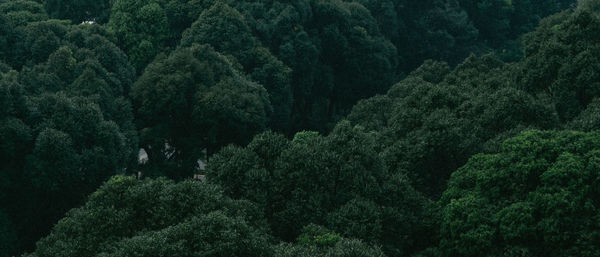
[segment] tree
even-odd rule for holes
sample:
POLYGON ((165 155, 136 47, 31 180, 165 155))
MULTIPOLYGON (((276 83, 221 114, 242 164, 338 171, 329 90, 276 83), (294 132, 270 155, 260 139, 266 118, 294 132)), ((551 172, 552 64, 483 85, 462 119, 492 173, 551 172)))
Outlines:
POLYGON ((272 250, 266 234, 262 231, 260 214, 248 202, 232 200, 222 195, 220 189, 213 185, 191 180, 178 183, 165 179, 146 180, 138 180, 132 177, 115 176, 93 193, 82 207, 72 210, 55 226, 51 234, 39 241, 34 252, 25 256, 37 257, 52 256, 199 256, 272 256, 272 250))
POLYGON ((295 244, 284 243, 277 246, 275 256, 281 257, 292 256, 304 257, 313 256, 351 257, 385 257, 384 253, 379 249, 375 247, 372 247, 358 240, 348 239, 342 237, 334 232, 322 227, 313 224, 303 227, 303 234, 298 237, 298 242, 295 244))
POLYGON ((14 26, 24 26, 31 22, 36 22, 46 20, 49 18, 42 4, 34 1, 24 0, 16 0, 14 1, 4 1, 0 2, 0 11, 12 22, 14 26))
POLYGON ((292 141, 273 133, 259 134, 244 148, 230 146, 225 148, 208 161, 207 179, 223 186, 225 193, 236 199, 247 199, 257 204, 264 213, 274 235, 288 242, 300 235, 303 227, 311 223, 324 226, 347 238, 358 238, 366 242, 381 245, 383 250, 391 256, 403 256, 411 253, 428 244, 434 232, 435 205, 412 188, 409 181, 403 174, 389 174, 375 150, 376 145, 371 134, 365 133, 361 127, 353 127, 347 122, 341 122, 329 136, 323 137, 314 132, 298 132, 292 141))
POLYGON ((253 134, 264 130, 271 107, 267 94, 263 87, 249 80, 235 69, 227 58, 214 51, 212 47, 205 45, 196 45, 178 50, 167 56, 161 57, 151 64, 133 86, 132 94, 141 126, 141 143, 148 152, 151 164, 171 163, 172 169, 168 175, 174 178, 182 178, 191 175, 205 148, 210 156, 221 147, 231 143, 243 144, 249 141, 253 134))
POLYGON ((418 2, 402 0, 393 0, 379 1, 361 0, 360 3, 370 10, 386 38, 390 39, 398 50, 398 54, 400 61, 400 68, 403 73, 407 73, 421 65, 424 60, 431 59, 448 62, 454 65, 459 63, 472 52, 481 52, 482 48, 477 42, 479 31, 475 27, 472 19, 457 1, 437 1, 427 0, 418 2))
POLYGON ((294 101, 291 113, 294 132, 305 130, 327 131, 341 118, 358 99, 384 91, 396 79, 397 55, 395 47, 380 33, 376 22, 367 10, 360 4, 341 1, 313 1, 305 0, 292 3, 276 1, 239 1, 233 6, 243 14, 246 22, 256 38, 286 65, 292 69, 291 80, 292 93, 294 101))
POLYGON ((186 29, 199 17, 200 13, 214 4, 215 0, 153 0, 149 1, 141 0, 114 0, 107 26, 109 30, 113 32, 117 38, 116 42, 118 46, 126 52, 130 59, 138 74, 142 73, 147 65, 154 60, 155 56, 160 53, 167 54, 177 46, 182 33, 186 29))
POLYGON ((3 256, 11 256, 19 253, 22 234, 19 234, 17 228, 14 218, 18 217, 14 210, 16 209, 14 205, 19 200, 11 198, 14 187, 19 181, 18 176, 20 174, 24 159, 25 154, 29 151, 32 140, 32 130, 20 118, 28 116, 25 97, 22 86, 16 82, 16 71, 11 71, 7 73, 0 73, 0 162, 0 203, 2 207, 0 212, 0 248, 3 256))
POLYGON ((448 187, 441 200, 443 208, 440 249, 444 256, 545 256, 593 256, 598 252, 597 223, 598 190, 597 184, 600 179, 598 172, 598 142, 600 135, 596 132, 587 133, 564 131, 530 131, 505 141, 501 151, 495 154, 479 154, 471 158, 468 163, 453 174, 448 187))
POLYGON ((596 97, 600 94, 600 85, 598 79, 600 68, 597 64, 599 38, 596 33, 600 28, 600 18, 591 10, 584 8, 575 12, 571 11, 566 11, 543 20, 536 31, 526 36, 525 41, 525 57, 521 62, 516 78, 518 85, 525 90, 540 97, 549 98, 554 105, 561 121, 567 122, 575 117, 596 97))
MULTIPOLYGON (((133 79, 134 71, 123 52, 105 38, 106 31, 96 25, 84 25, 74 26, 62 21, 51 20, 21 24, 16 30, 20 37, 11 40, 10 46, 14 51, 7 58, 11 65, 3 68, 0 79, 0 154, 2 179, 6 179, 0 187, 0 200, 15 236, 11 240, 13 254, 29 250, 38 239, 69 209, 81 203, 85 197, 110 176, 126 172, 137 164, 137 136, 130 104, 126 97, 133 79)), ((18 1, 14 1, 12 8, 17 8, 18 1)))
POLYGON ((378 151, 384 158, 387 168, 394 172, 408 175, 417 189, 435 198, 443 192, 446 181, 454 170, 464 164, 471 155, 484 151, 494 151, 503 139, 530 127, 539 128, 552 128, 558 125, 556 115, 550 107, 523 91, 515 89, 510 79, 511 68, 492 56, 482 57, 470 57, 452 71, 446 65, 433 62, 427 62, 389 90, 387 95, 364 100, 358 103, 348 118, 352 124, 360 125, 375 133, 376 141, 381 143, 378 151))
POLYGON ((600 111, 600 99, 596 99, 590 103, 587 108, 583 111, 575 118, 567 124, 567 128, 570 129, 582 131, 589 131, 596 130, 600 129, 600 116, 597 115, 600 111))
POLYGON ((119 0, 114 3, 109 21, 107 25, 109 30, 117 37, 116 44, 125 51, 130 61, 135 68, 138 74, 142 73, 146 65, 152 61, 156 55, 162 51, 166 50, 168 42, 174 42, 176 37, 169 29, 168 19, 164 9, 157 0, 148 1, 132 0, 119 0))
POLYGON ((109 176, 123 171, 127 164, 129 156, 125 139, 124 135, 120 131, 118 125, 111 121, 104 120, 98 106, 89 102, 84 98, 70 98, 63 94, 46 94, 34 99, 30 109, 31 115, 27 118, 35 125, 31 125, 35 142, 29 153, 25 156, 16 157, 26 159, 17 178, 24 184, 14 183, 15 195, 10 196, 22 201, 13 203, 19 206, 29 206, 16 212, 19 216, 18 224, 23 231, 25 239, 33 241, 40 237, 44 232, 43 228, 48 227, 61 217, 65 211, 78 204, 109 176))
POLYGON ((290 86, 291 74, 291 69, 284 64, 271 54, 269 50, 261 46, 260 41, 256 38, 240 13, 235 9, 223 2, 219 1, 203 12, 190 28, 183 33, 180 45, 186 47, 196 44, 210 44, 220 54, 233 56, 243 67, 242 71, 248 74, 250 78, 264 86, 269 94, 269 98, 273 108, 273 112, 270 116, 269 127, 278 131, 287 132, 291 129, 290 124, 292 101, 292 94, 290 86))
POLYGON ((108 19, 110 15, 111 6, 114 0, 88 1, 60 0, 45 0, 44 3, 46 10, 52 18, 63 19, 70 19, 76 24, 87 21, 92 21, 100 23, 105 23, 108 19))
POLYGON ((487 41, 492 45, 496 45, 508 39, 510 31, 510 18, 514 7, 511 1, 497 0, 479 0, 475 1, 459 0, 460 5, 465 9, 474 25, 478 30, 481 38, 487 41))
POLYGON ((577 2, 579 11, 580 10, 585 10, 592 11, 596 12, 600 10, 600 6, 596 2, 588 0, 578 0, 577 2))

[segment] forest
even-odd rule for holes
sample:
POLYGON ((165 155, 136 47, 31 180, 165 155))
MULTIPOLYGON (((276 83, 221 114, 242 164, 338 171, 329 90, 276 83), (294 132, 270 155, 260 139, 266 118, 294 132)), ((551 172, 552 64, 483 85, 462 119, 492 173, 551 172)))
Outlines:
POLYGON ((0 0, 0 257, 263 257, 600 257, 600 0, 0 0))

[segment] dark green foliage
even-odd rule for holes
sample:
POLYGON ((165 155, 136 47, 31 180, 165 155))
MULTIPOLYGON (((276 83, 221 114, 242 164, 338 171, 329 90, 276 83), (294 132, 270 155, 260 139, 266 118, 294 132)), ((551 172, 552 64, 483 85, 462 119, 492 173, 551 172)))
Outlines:
POLYGON ((205 256, 209 257, 232 256, 269 256, 271 251, 264 234, 257 232, 241 218, 231 218, 220 212, 214 212, 198 217, 194 217, 185 222, 169 227, 157 232, 153 232, 140 235, 119 242, 115 249, 99 255, 104 257, 113 256, 117 257, 134 256, 144 257, 151 256, 205 256))
POLYGON ((479 152, 497 149, 500 141, 507 136, 530 127, 549 128, 557 125, 556 117, 552 110, 526 93, 512 87, 508 74, 511 69, 490 55, 479 58, 471 57, 451 72, 445 64, 427 62, 401 82, 392 87, 386 96, 380 96, 359 102, 348 117, 352 123, 362 125, 369 131, 374 131, 380 146, 379 151, 383 156, 390 171, 408 174, 417 188, 431 195, 439 195, 444 189, 444 183, 453 171, 464 163, 472 155, 479 152))
POLYGON ((479 32, 479 40, 488 46, 498 49, 502 56, 512 61, 516 61, 521 57, 519 39, 520 35, 534 30, 541 18, 542 18, 568 8, 575 4, 576 0, 541 0, 537 1, 527 0, 512 1, 498 0, 457 0, 468 14, 474 26, 479 32))
POLYGON ((188 46, 194 43, 209 43, 219 52, 236 57, 250 77, 263 85, 272 94, 271 99, 276 110, 272 124, 274 129, 286 131, 290 126, 288 120, 292 119, 294 131, 304 128, 313 128, 323 130, 331 126, 331 122, 347 111, 358 99, 385 91, 396 78, 397 59, 395 47, 381 35, 374 20, 366 9, 359 4, 339 1, 310 1, 294 4, 287 3, 237 2, 230 7, 226 3, 220 2, 211 7, 211 1, 198 2, 192 1, 177 3, 156 0, 148 2, 129 0, 115 2, 108 27, 116 34, 118 43, 127 53, 139 73, 158 53, 172 49, 184 30, 201 14, 198 20, 182 38, 182 46, 188 46), (193 5, 197 14, 176 11, 177 17, 173 16, 172 10, 188 10, 193 5), (311 12, 304 20, 297 20, 297 12, 311 12), (294 108, 290 109, 290 82, 294 101, 294 108), (244 12, 244 18, 233 7, 244 12), (251 13, 247 9, 257 11, 251 13))
POLYGON ((337 243, 343 239, 339 234, 335 233, 324 227, 313 224, 310 224, 302 228, 302 235, 298 236, 297 240, 299 244, 307 246, 309 245, 323 247, 329 247, 333 246, 337 243))
POLYGON ((472 52, 479 53, 490 51, 490 48, 497 49, 497 53, 508 60, 517 61, 521 56, 520 46, 518 38, 524 33, 534 30, 538 22, 542 18, 570 7, 576 0, 540 0, 536 1, 526 0, 513 1, 497 0, 456 0, 446 1, 426 0, 422 1, 388 0, 382 1, 362 0, 358 1, 369 9, 376 19, 384 35, 392 41, 397 48, 400 56, 404 63, 404 71, 409 71, 415 68, 426 59, 434 59, 455 64, 459 63, 472 52))
POLYGON ((291 70, 274 56, 265 48, 261 46, 260 41, 254 37, 243 16, 235 9, 220 1, 201 14, 197 21, 192 24, 191 28, 184 32, 181 41, 181 46, 190 46, 194 44, 210 44, 217 51, 225 55, 232 55, 243 67, 243 71, 248 74, 250 78, 264 86, 268 92, 270 101, 273 107, 273 113, 270 118, 269 127, 276 130, 286 132, 290 130, 290 123, 292 103, 292 94, 290 86, 291 70))
MULTIPOLYGON (((511 27, 510 26, 510 17, 514 7, 512 1, 498 0, 477 0, 473 1, 467 0, 459 0, 460 5, 465 9, 474 25, 478 29, 480 37, 492 44, 505 41, 509 35, 511 27)), ((523 1, 514 1, 518 3, 523 1)))
POLYGON ((599 250, 598 223, 598 185, 600 178, 598 171, 598 144, 600 136, 597 132, 586 133, 572 132, 549 132, 531 131, 505 141, 501 153, 485 155, 477 155, 471 158, 468 163, 453 174, 448 187, 441 200, 443 208, 440 249, 446 256, 517 256, 596 256, 599 250))
POLYGON ((591 0, 578 0, 577 2, 578 6, 578 10, 586 10, 596 12, 600 11, 600 6, 598 3, 598 2, 591 0))
POLYGON ((52 18, 63 19, 70 19, 76 24, 87 21, 92 21, 102 23, 107 22, 110 15, 111 6, 114 0, 44 0, 43 2, 48 13, 52 18))
POLYGON ((9 21, 15 26, 24 26, 31 22, 35 22, 42 21, 48 19, 48 16, 45 11, 43 5, 34 1, 24 0, 13 0, 9 1, 0 1, 0 13, 4 14, 9 21))
POLYGON ((85 194, 77 196, 80 198, 108 177, 127 165, 128 152, 123 150, 126 146, 124 135, 120 133, 118 125, 111 121, 104 120, 101 112, 97 105, 86 103, 84 99, 78 98, 69 98, 62 94, 49 94, 37 98, 31 108, 32 117, 38 125, 32 125, 33 130, 39 133, 36 140, 32 155, 28 157, 31 161, 30 166, 26 168, 26 172, 37 185, 40 180, 40 187, 50 191, 60 190, 62 186, 70 190, 78 187, 87 188, 85 194), (85 177, 81 174, 91 174, 85 177))
POLYGON ((262 131, 265 127, 271 108, 267 93, 263 87, 249 80, 235 69, 229 60, 206 45, 196 45, 188 48, 182 48, 174 52, 168 57, 160 57, 149 66, 133 87, 132 94, 137 110, 141 131, 141 144, 149 154, 150 164, 155 166, 158 170, 162 169, 161 165, 168 165, 167 175, 173 178, 182 178, 191 175, 198 159, 202 157, 202 152, 207 149, 209 156, 221 147, 230 143, 246 144, 255 133, 262 131))
MULTIPOLYGON (((17 240, 17 236, 14 230, 10 220, 8 216, 0 209, 0 257, 9 257, 17 253, 15 244, 17 240)), ((0 177, 0 181, 4 178, 0 177)))
POLYGON ((209 184, 193 181, 177 183, 164 179, 150 180, 137 180, 132 177, 117 176, 112 178, 91 195, 84 206, 70 211, 54 228, 51 234, 38 242, 36 250, 29 257, 61 256, 272 256, 272 251, 267 236, 259 228, 262 223, 260 215, 249 202, 232 200, 222 195, 218 187, 209 184))
POLYGON ((10 66, 3 69, 0 75, 0 155, 0 171, 9 183, 2 183, 0 201, 16 235, 11 240, 13 255, 28 249, 67 211, 79 203, 107 178, 136 165, 137 143, 137 134, 129 101, 126 96, 134 79, 134 72, 123 52, 105 38, 106 32, 98 26, 70 26, 67 22, 52 20, 21 19, 22 15, 44 12, 35 3, 16 1, 0 4, 9 13, 18 12, 20 16, 11 16, 12 23, 19 23, 13 31, 17 38, 11 38, 6 42, 11 50, 3 58, 10 66))
POLYGON ((107 25, 108 29, 114 33, 117 39, 117 45, 127 53, 132 64, 136 69, 138 74, 142 73, 144 69, 154 58, 158 53, 170 51, 177 45, 183 31, 187 28, 199 17, 200 13, 212 5, 215 1, 209 0, 114 0, 109 21, 107 25))
POLYGON ((295 7, 290 6, 282 11, 278 18, 272 21, 281 24, 273 24, 284 31, 273 31, 270 35, 272 41, 279 44, 270 46, 281 60, 294 70, 292 86, 294 99, 293 119, 297 129, 310 129, 323 131, 332 126, 330 122, 346 112, 359 99, 383 92, 395 81, 397 65, 396 48, 381 35, 374 20, 366 9, 359 4, 336 1, 310 1, 310 15, 305 22, 300 15, 307 10, 300 9, 306 7, 299 4, 295 7))
POLYGON ((297 244, 289 244, 285 243, 276 247, 276 252, 275 256, 280 257, 312 257, 316 256, 338 257, 385 257, 384 253, 379 249, 368 245, 358 240, 352 240, 341 237, 337 234, 317 225, 311 224, 303 228, 303 233, 299 236, 297 244))
POLYGON ((163 8, 159 5, 157 0, 148 1, 134 0, 121 0, 114 3, 108 25, 108 28, 117 38, 116 44, 127 53, 130 61, 139 74, 141 73, 147 64, 151 62, 158 53, 165 50, 167 42, 171 42, 175 41, 175 37, 169 30, 169 26, 167 16, 163 8))
POLYGON ((259 42, 257 42, 248 26, 245 22, 244 17, 235 9, 223 2, 217 2, 208 9, 202 12, 197 21, 193 23, 190 29, 185 31, 181 40, 181 45, 185 47, 190 46, 195 43, 198 44, 212 44, 216 51, 234 56, 243 64, 248 64, 253 60, 251 51, 258 46, 259 42))
POLYGON ((381 250, 368 245, 358 240, 352 239, 345 239, 340 241, 332 247, 321 248, 313 246, 307 246, 287 244, 283 244, 277 247, 276 250, 275 256, 280 257, 384 257, 386 256, 381 250))
POLYGON ((372 201, 359 199, 355 199, 350 201, 335 211, 329 214, 327 218, 328 223, 332 230, 337 231, 349 237, 356 238, 360 238, 368 242, 377 242, 382 231, 382 214, 378 205, 372 201))
POLYGON ((575 130, 584 131, 600 130, 600 99, 596 99, 590 103, 584 111, 583 111, 567 125, 567 128, 575 130))
MULTIPOLYGON (((62 94, 47 94, 32 99, 25 112, 11 111, 8 116, 0 121, 1 150, 3 163, 1 167, 2 172, 10 179, 11 183, 2 188, 3 194, 1 198, 9 212, 20 236, 25 240, 18 247, 25 247, 38 237, 50 225, 62 216, 64 212, 79 202, 107 177, 126 167, 128 157, 125 138, 114 122, 104 120, 97 105, 86 103, 80 98, 70 98, 62 94)), ((19 85, 14 83, 12 87, 18 89, 19 85)), ((13 93, 14 100, 20 99, 13 93)), ((6 85, 4 81, 9 79, 5 78, 1 84, 6 85)), ((18 106, 18 102, 12 105, 18 106)))
MULTIPOLYGON (((27 155, 16 155, 13 160, 15 164, 11 173, 16 183, 12 184, 9 197, 13 199, 10 205, 17 215, 15 222, 24 238, 31 240, 37 238, 67 210, 78 204, 106 178, 124 169, 130 157, 127 142, 116 123, 104 119, 98 105, 88 103, 84 98, 71 98, 63 94, 46 94, 33 99, 26 122, 30 122, 30 134, 25 130, 21 129, 21 140, 33 139, 33 143, 18 146, 26 147, 27 155)), ((27 126, 17 121, 18 126, 27 126)), ((15 134, 15 130, 8 135, 15 134)))
POLYGON ((180 39, 183 47, 195 43, 212 45, 217 52, 235 57, 250 78, 263 85, 269 93, 274 109, 269 126, 277 131, 292 132, 308 129, 324 132, 331 129, 337 120, 344 116, 358 100, 384 92, 399 78, 429 58, 457 64, 471 53, 497 52, 502 58, 515 61, 522 55, 518 38, 521 34, 532 30, 540 18, 568 7, 574 0, 554 1, 511 1, 497 0, 473 1, 441 1, 431 0, 415 2, 400 0, 372 1, 307 0, 291 2, 281 1, 217 1, 119 0, 115 2, 108 27, 116 36, 118 45, 125 50, 139 74, 161 52, 166 54, 175 49, 180 39))
POLYGON ((600 128, 599 3, 587 0, 541 0, 357 0, 224 0, 36 0, 0 0, 0 257, 32 252, 34 242, 44 235, 33 256, 385 256, 597 256, 599 244, 595 157, 599 140, 596 132, 530 132, 515 136, 529 129, 567 129, 590 131, 600 128), (83 207, 71 210, 48 237, 49 228, 114 174, 136 174, 146 177, 168 176, 179 181, 193 176, 202 180, 205 173, 208 182, 188 181, 177 184, 164 179, 140 180, 117 175, 92 195, 83 207), (150 159, 138 168, 138 139, 150 159), (544 20, 535 28, 542 17, 565 10, 544 20), (93 19, 97 24, 79 24, 93 19))
POLYGON ((417 250, 431 240, 436 210, 432 203, 413 189, 404 176, 388 173, 381 159, 376 152, 372 135, 363 131, 361 127, 351 127, 348 122, 341 122, 329 136, 324 137, 312 132, 298 132, 291 142, 280 136, 272 133, 260 134, 245 148, 227 147, 210 159, 208 170, 208 180, 223 185, 225 192, 235 198, 249 199, 262 208, 274 234, 286 240, 291 240, 300 234, 302 227, 311 223, 324 225, 347 237, 354 237, 383 246, 384 251, 392 256, 402 256, 417 250))
POLYGON ((22 41, 24 36, 24 32, 21 26, 25 25, 31 21, 39 21, 47 17, 43 11, 43 9, 38 3, 26 1, 14 1, 0 2, 0 28, 0 61, 4 62, 8 65, 12 67, 20 68, 24 61, 22 56, 25 50, 22 45, 22 41), (41 13, 35 13, 35 8, 29 8, 27 7, 40 7, 41 13))
POLYGON ((525 57, 520 66, 520 70, 517 75, 517 84, 527 91, 542 97, 548 97, 555 106, 557 112, 562 121, 568 121, 575 117, 596 97, 600 96, 600 68, 599 63, 600 49, 599 44, 600 38, 597 32, 600 28, 600 18, 594 11, 583 8, 575 12, 564 12, 543 20, 536 31, 526 36, 525 45, 525 57))
POLYGON ((472 52, 482 52, 481 46, 477 42, 479 32, 474 26, 472 20, 462 6, 456 0, 446 1, 427 0, 423 1, 389 0, 382 1, 360 0, 362 4, 369 9, 377 21, 384 35, 392 41, 398 50, 401 62, 401 67, 404 72, 408 72, 417 67, 426 59, 433 59, 445 61, 455 64, 459 63, 472 52))

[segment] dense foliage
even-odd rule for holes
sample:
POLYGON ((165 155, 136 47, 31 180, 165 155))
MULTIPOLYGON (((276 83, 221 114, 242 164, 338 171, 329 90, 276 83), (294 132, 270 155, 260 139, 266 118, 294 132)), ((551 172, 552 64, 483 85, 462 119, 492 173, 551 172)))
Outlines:
POLYGON ((507 254, 511 256, 596 256, 599 250, 600 240, 598 233, 600 228, 598 209, 600 205, 600 158, 599 133, 559 132, 530 131, 504 142, 501 153, 487 155, 483 154, 472 157, 467 164, 459 169, 453 174, 448 187, 440 201, 443 208, 443 215, 441 227, 440 256, 502 256, 507 254))
MULTIPOLYGON (((8 181, 2 183, 1 201, 12 224, 12 230, 17 234, 10 239, 16 242, 14 248, 30 247, 37 238, 45 234, 52 224, 68 210, 79 203, 108 177, 135 164, 137 136, 130 104, 127 96, 135 75, 124 54, 105 37, 106 33, 103 28, 89 25, 73 26, 61 21, 49 20, 29 23, 14 27, 9 43, 10 49, 3 58, 8 67, 0 75, 0 154, 2 177, 8 181)), ((24 8, 12 15, 7 15, 6 21, 11 24, 11 20, 19 21, 22 16, 36 16, 35 12, 44 10, 32 7, 35 3, 18 7, 15 2, 0 4, 4 7, 13 4, 12 9, 24 8)))
POLYGON ((204 149, 213 154, 219 147, 232 143, 246 143, 252 135, 264 129, 267 121, 267 116, 272 110, 267 93, 262 86, 251 81, 237 71, 228 59, 206 45, 195 45, 188 48, 181 48, 175 51, 169 56, 159 56, 145 71, 134 84, 132 90, 132 97, 137 108, 138 119, 141 135, 141 145, 146 149, 154 166, 171 165, 166 171, 171 172, 170 177, 181 178, 191 175, 189 167, 193 167, 204 149))
POLYGON ((355 240, 348 240, 326 230, 308 227, 297 245, 287 245, 276 246, 261 225, 264 221, 254 205, 244 200, 233 200, 223 195, 218 186, 191 180, 179 183, 164 179, 148 180, 138 180, 132 177, 115 176, 93 193, 83 207, 71 210, 55 227, 49 236, 38 242, 36 251, 26 257, 63 256, 192 256, 297 256, 295 252, 308 252, 322 256, 350 257, 355 256, 383 256, 381 251, 355 240), (330 238, 325 245, 315 238, 330 238))
POLYGON ((209 162, 208 181, 222 185, 225 192, 235 198, 252 200, 262 209, 275 236, 288 240, 295 238, 304 226, 312 223, 326 226, 344 236, 355 238, 382 245, 383 249, 397 256, 405 255, 425 244, 434 234, 432 225, 436 210, 432 202, 413 189, 404 175, 388 172, 382 160, 375 151, 376 146, 372 136, 358 127, 351 127, 348 122, 341 122, 329 136, 325 137, 309 132, 297 133, 292 142, 271 132, 258 135, 246 148, 226 147, 209 162))
POLYGON ((348 117, 352 124, 357 124, 375 133, 380 148, 379 152, 390 169, 395 172, 407 174, 419 189, 431 195, 436 195, 444 191, 444 184, 454 170, 464 164, 471 155, 479 152, 497 149, 500 142, 507 137, 528 128, 551 128, 557 125, 557 118, 552 109, 525 92, 512 87, 508 73, 512 69, 490 55, 479 58, 471 57, 451 72, 446 64, 427 62, 412 73, 408 77, 392 87, 386 95, 376 97, 359 102, 348 117))
POLYGON ((387 256, 598 256, 600 242, 597 152, 600 148, 600 4, 594 0, 297 0, 0 0, 0 257, 17 256, 325 256, 330 257, 387 256))
POLYGON ((56 256, 199 256, 193 254, 201 251, 205 252, 202 256, 269 256, 271 251, 267 235, 255 227, 262 222, 252 205, 244 201, 236 201, 223 196, 218 187, 198 182, 188 181, 177 184, 166 179, 148 180, 138 180, 132 177, 117 176, 112 178, 97 191, 93 193, 83 207, 71 210, 55 227, 49 236, 38 242, 36 251, 30 257, 56 256))

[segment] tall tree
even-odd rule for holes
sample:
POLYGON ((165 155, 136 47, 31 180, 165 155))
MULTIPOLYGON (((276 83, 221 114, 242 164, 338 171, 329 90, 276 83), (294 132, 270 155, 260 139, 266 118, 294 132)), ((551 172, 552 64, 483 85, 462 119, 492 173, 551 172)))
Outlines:
POLYGON ((200 13, 217 1, 209 0, 112 0, 114 1, 107 26, 115 35, 117 39, 117 45, 127 53, 138 74, 142 73, 147 65, 154 60, 154 57, 161 52, 166 54, 174 49, 178 43, 182 33, 187 28, 199 17, 200 13))
POLYGON ((175 42, 176 36, 169 29, 168 19, 164 8, 160 5, 158 0, 147 1, 135 0, 119 0, 114 3, 110 19, 108 23, 108 29, 114 33, 117 39, 116 42, 118 46, 126 52, 132 64, 136 69, 138 74, 142 73, 146 65, 151 62, 158 53, 166 50, 168 42, 175 42))
POLYGON ((527 91, 542 97, 549 98, 555 106, 557 112, 562 121, 568 121, 576 116, 596 97, 600 96, 600 62, 599 57, 600 49, 599 45, 600 37, 596 31, 600 31, 600 18, 597 11, 583 7, 577 11, 566 11, 543 20, 536 31, 526 36, 525 41, 525 57, 522 61, 516 78, 518 85, 527 91))
POLYGON ((179 49, 167 57, 163 55, 153 62, 133 86, 132 93, 141 130, 141 145, 148 151, 151 165, 170 165, 166 175, 175 178, 182 178, 191 175, 199 159, 203 157, 203 151, 207 151, 209 155, 217 151, 220 147, 232 143, 247 143, 255 133, 262 131, 265 127, 271 108, 267 93, 263 87, 249 80, 235 68, 229 60, 207 45, 195 45, 191 47, 179 49))
POLYGON ((269 50, 261 46, 260 41, 253 35, 244 18, 238 11, 220 0, 210 8, 204 11, 188 30, 184 31, 181 41, 181 46, 190 46, 194 44, 210 44, 221 54, 233 56, 243 66, 242 70, 246 73, 255 81, 264 86, 269 94, 269 98, 273 108, 273 112, 270 116, 269 127, 278 131, 289 132, 292 106, 292 94, 290 86, 291 78, 291 69, 284 64, 271 54, 269 50))

